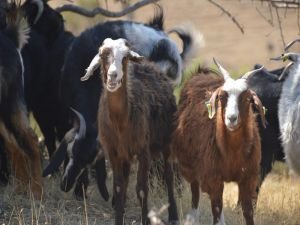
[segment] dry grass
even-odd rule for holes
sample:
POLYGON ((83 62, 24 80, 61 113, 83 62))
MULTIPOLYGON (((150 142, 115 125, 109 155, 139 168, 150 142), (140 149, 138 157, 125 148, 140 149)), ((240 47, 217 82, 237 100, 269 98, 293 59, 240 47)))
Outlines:
MULTIPOLYGON (((113 212, 110 202, 105 202, 101 199, 93 179, 88 191, 88 199, 82 202, 74 200, 72 193, 62 193, 59 189, 59 179, 55 178, 45 179, 45 193, 42 202, 37 202, 26 196, 13 193, 14 181, 8 187, 1 187, 0 222, 2 224, 17 224, 21 225, 28 224, 36 225, 41 224, 54 225, 59 224, 86 225, 101 224, 99 225, 113 224, 113 212)), ((261 225, 279 224, 294 225, 299 224, 300 218, 300 180, 294 177, 288 176, 286 167, 282 164, 278 164, 275 169, 267 178, 261 190, 258 202, 255 218, 256 224, 261 225)), ((237 195, 237 188, 235 184, 226 184, 224 195, 224 211, 227 224, 244 224, 241 210, 236 207, 237 195)), ((140 211, 135 192, 135 178, 132 174, 128 194, 126 213, 126 224, 139 224, 139 217, 140 211)), ((189 188, 186 183, 181 197, 177 197, 178 210, 182 221, 189 209, 191 196, 190 197, 189 188)), ((161 185, 155 185, 150 194, 150 207, 155 207, 159 208, 167 202, 166 195, 161 189, 161 185)), ((211 219, 210 204, 206 194, 202 194, 201 198, 200 209, 201 213, 200 224, 211 224, 211 219)), ((111 175, 110 173, 108 183, 111 191, 111 175)), ((166 213, 162 216, 166 218, 166 213)))

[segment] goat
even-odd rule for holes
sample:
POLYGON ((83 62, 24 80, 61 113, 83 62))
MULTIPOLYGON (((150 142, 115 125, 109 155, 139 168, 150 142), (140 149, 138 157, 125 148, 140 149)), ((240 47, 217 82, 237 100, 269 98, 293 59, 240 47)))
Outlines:
MULTIPOLYGON (((279 77, 283 72, 284 68, 274 70, 270 71, 263 69, 254 74, 247 79, 248 86, 255 92, 267 110, 265 115, 267 123, 265 129, 260 120, 257 121, 259 125, 259 129, 261 140, 261 165, 260 180, 258 184, 257 190, 257 194, 259 193, 259 189, 268 173, 271 171, 273 164, 275 160, 280 161, 284 161, 284 156, 283 149, 281 144, 278 114, 278 105, 282 89, 283 79, 280 80, 279 77)), ((255 65, 254 70, 263 67, 260 65, 255 65)))
MULTIPOLYGON (((181 79, 179 72, 185 59, 191 55, 191 50, 197 48, 195 44, 195 37, 186 30, 184 36, 188 37, 184 42, 183 50, 184 54, 180 54, 176 46, 161 29, 163 22, 163 12, 161 11, 148 24, 144 24, 128 21, 112 21, 99 24, 85 31, 74 40, 67 54, 62 74, 60 93, 61 98, 65 105, 73 108, 82 114, 86 124, 86 131, 89 138, 84 138, 79 141, 86 142, 85 146, 96 146, 97 132, 96 120, 97 116, 99 98, 102 90, 102 82, 99 76, 95 76, 86 82, 80 82, 80 78, 91 61, 97 52, 97 46, 100 46, 104 39, 109 37, 116 38, 125 38, 133 47, 135 51, 153 61, 166 73, 175 81, 181 79)), ((92 163, 97 156, 99 149, 89 148, 71 149, 77 154, 71 154, 78 157, 73 159, 73 165, 80 165, 81 168, 85 168, 92 163), (89 156, 82 159, 82 155, 89 156)), ((44 171, 44 176, 55 170, 62 162, 63 158, 58 156, 66 155, 67 148, 59 148, 66 153, 57 153, 58 157, 54 156, 49 165, 44 171)), ((63 186, 65 191, 68 191, 73 185, 74 178, 78 177, 78 173, 74 173, 70 164, 69 174, 64 174, 63 186)), ((104 182, 105 173, 97 177, 99 184, 104 182)), ((96 63, 91 72, 100 66, 96 63)), ((181 29, 181 34, 184 33, 181 29)))
MULTIPOLYGON (((61 71, 67 51, 74 38, 73 34, 65 30, 64 25, 64 21, 62 15, 50 7, 45 0, 26 0, 22 7, 31 27, 31 34, 28 45, 23 49, 22 53, 24 57, 25 71, 25 98, 29 109, 33 114, 43 134, 50 158, 51 159, 56 148, 56 141, 61 141, 65 133, 70 129, 72 125, 69 121, 73 120, 72 115, 69 115, 68 108, 59 98, 59 85, 61 77, 61 71)), ((74 190, 75 197, 78 199, 83 199, 84 191, 81 186, 87 187, 88 173, 85 171, 78 181, 74 190)))
POLYGON ((241 202, 244 215, 247 225, 253 224, 253 211, 252 202, 256 197, 255 189, 257 183, 261 153, 261 149, 259 132, 252 106, 257 107, 264 126, 265 124, 265 119, 262 106, 260 100, 254 92, 248 88, 246 78, 261 69, 248 72, 239 79, 233 80, 228 73, 219 63, 215 61, 222 74, 224 79, 216 76, 210 72, 207 74, 201 71, 193 76, 185 84, 181 94, 176 117, 176 127, 172 137, 171 150, 171 158, 178 160, 178 166, 184 178, 190 183, 192 195, 192 204, 193 212, 197 212, 199 197, 199 187, 208 194, 211 200, 211 206, 213 217, 213 224, 225 224, 222 208, 223 207, 222 198, 224 183, 232 181, 237 182, 239 187, 239 198, 241 202), (208 109, 204 106, 206 102, 208 109), (208 103, 206 100, 210 97, 208 103), (216 119, 213 118, 216 113, 216 119))
MULTIPOLYGON (((300 103, 299 98, 300 74, 300 54, 296 53, 286 52, 276 59, 285 61, 290 59, 291 63, 286 67, 289 70, 287 74, 283 83, 282 90, 278 106, 278 112, 280 131, 281 135, 281 139, 286 161, 289 167, 294 170, 298 174, 300 174, 300 170, 299 161, 300 157, 299 144, 298 138, 299 140, 300 131, 298 127, 299 121, 299 107, 300 103)), ((286 50, 294 43, 298 40, 295 40, 286 46, 286 50)))
POLYGON ((56 148, 55 144, 56 140, 60 141, 63 137, 65 132, 70 128, 64 114, 60 112, 62 107, 58 96, 61 71, 63 65, 66 52, 74 37, 71 32, 65 31, 63 18, 61 14, 57 12, 48 5, 46 0, 26 0, 22 7, 31 27, 31 33, 28 45, 21 51, 24 58, 25 74, 25 98, 29 109, 33 114, 43 134, 50 158, 52 156, 56 148))
POLYGON ((92 61, 85 76, 80 79, 85 82, 93 74, 92 70, 97 62, 101 65, 102 71, 101 76, 105 88, 99 102, 98 123, 99 135, 99 139, 102 144, 103 148, 109 159, 113 170, 115 205, 116 217, 115 224, 119 225, 123 224, 123 217, 126 191, 129 178, 129 173, 131 165, 136 156, 139 163, 138 167, 136 192, 142 209, 141 224, 146 224, 147 220, 148 176, 150 159, 159 153, 163 153, 165 164, 165 175, 168 192, 170 208, 169 209, 169 221, 178 221, 176 205, 173 190, 173 178, 171 166, 167 160, 169 156, 169 145, 172 128, 172 117, 176 110, 176 104, 170 79, 161 72, 151 62, 141 62, 142 57, 128 46, 128 42, 124 39, 118 39, 114 40, 107 38, 103 42, 99 50, 99 54, 92 61))
POLYGON ((0 132, 1 146, 5 151, 16 177, 20 182, 20 186, 16 189, 21 190, 23 185, 29 185, 33 194, 36 199, 40 199, 42 194, 42 183, 40 157, 37 139, 30 127, 27 115, 27 110, 24 101, 24 77, 23 79, 24 69, 23 60, 20 51, 28 39, 28 34, 29 30, 27 24, 22 16, 22 11, 16 2, 12 0, 12 3, 8 4, 6 10, 6 27, 0 31, 0 55, 1 61, 0 81, 0 132))

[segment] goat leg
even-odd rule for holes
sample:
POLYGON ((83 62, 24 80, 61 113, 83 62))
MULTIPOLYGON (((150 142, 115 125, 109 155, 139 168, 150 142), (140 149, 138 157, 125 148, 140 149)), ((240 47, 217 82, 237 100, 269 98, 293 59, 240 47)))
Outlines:
POLYGON ((18 105, 16 112, 11 116, 13 127, 17 129, 14 130, 15 135, 19 138, 17 143, 22 143, 22 148, 27 148, 25 151, 27 150, 29 160, 30 168, 31 190, 35 198, 36 199, 40 199, 42 195, 42 178, 40 152, 39 147, 38 140, 36 136, 32 130, 29 125, 25 107, 26 106, 18 105))
POLYGON ((142 151, 141 149, 141 154, 139 156, 139 162, 137 176, 137 180, 136 193, 140 203, 142 209, 141 222, 142 225, 150 224, 150 222, 147 216, 148 212, 148 206, 147 202, 148 196, 148 178, 150 166, 149 164, 149 160, 150 158, 147 153, 147 149, 143 149, 142 151))
POLYGON ((169 222, 174 223, 178 222, 178 216, 176 202, 174 196, 174 175, 171 164, 172 163, 168 162, 168 157, 166 156, 164 156, 164 166, 165 172, 164 177, 166 180, 167 189, 168 195, 169 209, 168 207, 169 218, 169 222))
POLYGON ((209 196, 210 196, 212 213, 213 215, 213 223, 214 225, 217 224, 224 225, 226 224, 224 219, 223 210, 223 203, 222 199, 224 186, 223 182, 219 181, 213 181, 215 182, 211 182, 210 189, 208 192, 209 196))
MULTIPOLYGON (((125 183, 123 171, 124 160, 120 159, 115 156, 110 155, 110 161, 112 166, 113 174, 113 191, 114 195, 115 221, 115 225, 123 225, 124 223, 124 216, 125 198, 125 194, 126 190, 125 187, 125 183)), ((112 152, 114 151, 110 151, 108 152, 112 152)))
POLYGON ((238 184, 239 188, 239 195, 241 202, 243 213, 245 220, 247 225, 254 225, 254 219, 253 221, 254 214, 253 205, 256 200, 256 179, 254 178, 247 178, 247 181, 241 182, 238 184))
POLYGON ((13 135, 9 133, 2 121, 0 121, 0 133, 4 142, 4 146, 3 147, 7 150, 9 159, 11 164, 11 166, 19 183, 17 185, 17 189, 16 187, 17 192, 21 191, 23 189, 21 186, 30 184, 29 183, 29 165, 27 164, 26 155, 18 145, 16 140, 13 135))

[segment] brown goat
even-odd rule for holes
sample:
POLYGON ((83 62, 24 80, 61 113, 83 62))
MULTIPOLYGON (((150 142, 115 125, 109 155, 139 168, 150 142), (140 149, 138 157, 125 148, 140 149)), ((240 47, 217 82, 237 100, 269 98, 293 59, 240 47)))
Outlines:
POLYGON ((99 54, 95 57, 87 70, 87 74, 81 80, 86 80, 92 75, 94 70, 99 62, 102 68, 102 80, 105 87, 100 99, 98 116, 99 138, 105 152, 108 156, 113 170, 115 206, 116 215, 115 224, 119 225, 123 225, 124 221, 124 210, 126 191, 129 179, 129 174, 131 165, 135 158, 139 162, 138 166, 136 191, 142 210, 142 225, 150 223, 147 217, 148 209, 147 205, 148 191, 148 176, 151 158, 159 154, 163 154, 165 165, 165 176, 169 200, 169 221, 178 221, 176 205, 173 192, 173 176, 171 166, 167 160, 170 153, 169 145, 173 128, 173 117, 176 110, 176 105, 172 86, 170 80, 156 69, 156 67, 151 62, 141 62, 142 57, 129 49, 126 39, 120 39, 114 40, 106 38, 99 50, 99 54))
POLYGON ((211 72, 208 73, 201 70, 187 81, 182 90, 176 118, 176 128, 172 138, 171 151, 172 157, 178 161, 179 168, 184 178, 191 184, 192 200, 192 209, 197 210, 199 199, 199 188, 210 196, 213 219, 213 224, 225 224, 222 209, 223 205, 222 198, 224 182, 237 182, 239 189, 239 198, 241 202, 244 215, 247 225, 254 224, 253 219, 253 210, 252 201, 256 198, 256 194, 255 190, 258 177, 260 160, 261 155, 260 150, 260 136, 252 106, 255 105, 259 110, 263 121, 265 122, 262 106, 256 94, 247 87, 246 77, 257 71, 251 71, 241 78, 237 80, 232 79, 227 71, 217 63, 220 70, 224 77, 224 79, 217 76, 211 72), (216 111, 216 118, 213 117, 216 111), (206 108, 207 103, 209 110, 206 108))
POLYGON ((40 199, 42 194, 42 184, 40 156, 38 141, 29 124, 28 115, 24 98, 23 75, 24 73, 23 60, 20 52, 23 46, 27 42, 28 36, 28 30, 25 22, 23 22, 23 13, 19 5, 18 1, 12 1, 5 9, 0 12, 5 11, 6 23, 5 27, 0 30, 0 48, 1 50, 0 59, 0 126, 1 150, 7 154, 11 166, 17 178, 20 182, 18 189, 20 191, 29 185, 33 194, 36 199, 40 199))

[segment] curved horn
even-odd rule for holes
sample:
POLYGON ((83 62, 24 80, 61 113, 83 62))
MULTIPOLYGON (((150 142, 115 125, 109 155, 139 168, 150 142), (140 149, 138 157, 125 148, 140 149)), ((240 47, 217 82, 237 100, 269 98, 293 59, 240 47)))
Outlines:
POLYGON ((286 73, 286 72, 294 63, 295 62, 290 62, 290 63, 286 65, 286 66, 282 72, 278 79, 279 81, 282 80, 282 79, 286 73))
POLYGON ((34 20, 34 23, 35 25, 41 16, 43 12, 44 8, 44 3, 40 0, 31 0, 31 2, 37 6, 38 10, 37 14, 34 20))
POLYGON ((285 53, 280 56, 273 58, 269 58, 272 60, 278 61, 280 60, 284 61, 289 60, 294 62, 297 61, 298 57, 300 58, 300 54, 298 53, 288 52, 290 53, 285 53))
POLYGON ((223 76, 223 77, 226 82, 227 79, 231 79, 229 72, 224 69, 217 61, 214 57, 213 60, 216 65, 223 76))
POLYGON ((296 39, 294 40, 289 43, 288 43, 284 49, 285 52, 293 45, 297 42, 300 42, 300 39, 296 39))
POLYGON ((265 66, 261 66, 260 68, 253 70, 249 71, 246 73, 240 78, 244 79, 248 79, 248 77, 249 77, 257 72, 262 70, 264 67, 265 66))
POLYGON ((101 57, 100 56, 98 53, 93 59, 90 64, 86 70, 86 74, 82 77, 80 79, 81 81, 85 81, 89 79, 93 74, 96 69, 100 66, 100 62, 99 62, 101 57))
POLYGON ((86 133, 86 125, 84 117, 79 112, 74 109, 75 108, 70 107, 70 108, 75 114, 78 120, 76 121, 80 123, 76 125, 79 126, 76 128, 80 130, 77 132, 78 136, 78 139, 84 138, 86 133))

